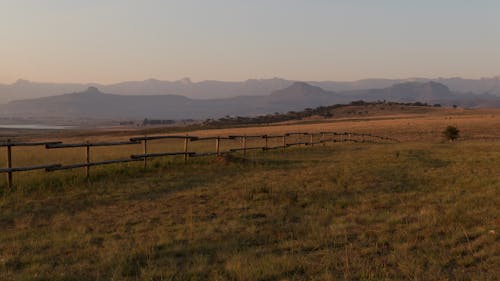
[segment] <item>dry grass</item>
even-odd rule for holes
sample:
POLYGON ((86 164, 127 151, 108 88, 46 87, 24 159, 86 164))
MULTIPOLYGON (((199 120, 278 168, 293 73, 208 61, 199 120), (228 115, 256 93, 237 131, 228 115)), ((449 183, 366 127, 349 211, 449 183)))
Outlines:
POLYGON ((132 167, 124 171, 114 171, 94 178, 91 185, 81 181, 67 182, 8 196, 0 202, 0 271, 5 280, 336 280, 493 280, 498 276, 500 216, 498 211, 500 180, 497 167, 500 163, 499 143, 468 142, 451 144, 339 145, 251 155, 248 161, 227 160, 221 161, 199 160, 184 166, 164 163, 145 173, 132 167))
MULTIPOLYGON (((42 179, 31 173, 18 179, 23 182, 18 190, 0 199, 0 280, 312 280, 496 280, 500 274, 500 211, 500 142, 491 139, 470 140, 483 137, 497 138, 500 131, 500 116, 487 111, 442 116, 434 115, 369 120, 364 122, 347 120, 318 124, 300 124, 238 129, 189 132, 194 135, 214 135, 266 133, 278 134, 295 130, 324 130, 373 132, 415 141, 397 144, 340 144, 293 149, 286 152, 251 153, 248 157, 192 159, 187 165, 180 165, 181 158, 156 159, 145 172, 137 163, 94 169, 89 183, 78 172, 56 173, 42 179), (440 132, 448 124, 457 125, 469 140, 455 143, 441 143, 440 132), (411 126, 397 126, 410 122, 411 126)), ((51 152, 52 157, 78 161, 83 159, 83 151, 60 150, 51 152)), ((135 146, 125 150, 105 150, 95 156, 104 158, 131 154, 135 146)), ((38 160, 40 151, 19 151, 17 162, 38 160)), ((153 149, 177 149, 178 144, 161 141, 153 149)), ((212 143, 200 145, 200 149, 213 150, 212 143)))
POLYGON ((301 132, 305 131, 309 132, 332 131, 342 132, 346 131, 351 132, 358 132, 371 133, 377 135, 394 137, 403 141, 437 141, 441 140, 441 132, 448 125, 454 125, 461 129, 462 136, 467 139, 495 138, 500 139, 500 110, 461 110, 453 111, 448 110, 444 111, 439 111, 434 114, 406 114, 390 115, 381 117, 355 118, 346 118, 327 120, 320 122, 315 121, 311 123, 305 122, 301 123, 267 126, 244 128, 234 128, 211 130, 203 130, 191 132, 189 134, 198 135, 257 134, 261 133, 268 134, 279 134, 296 131, 301 132))
MULTIPOLYGON (((222 136, 234 134, 244 135, 265 134, 283 134, 289 132, 316 132, 325 131, 370 133, 376 135, 393 137, 405 141, 441 141, 441 132, 446 126, 451 125, 456 126, 461 129, 463 138, 468 139, 500 139, 500 109, 465 110, 461 109, 457 110, 442 109, 444 110, 437 110, 428 114, 419 114, 411 113, 409 114, 377 115, 366 117, 360 117, 338 118, 326 120, 317 120, 293 122, 289 122, 282 124, 274 124, 267 126, 203 130, 192 131, 188 134, 199 136, 214 136, 218 135, 222 136)), ((107 139, 114 137, 108 135, 100 138, 107 139)), ((131 135, 142 135, 140 133, 131 135)))
MULTIPOLYGON (((203 130, 175 133, 177 135, 213 136, 269 134, 282 134, 290 132, 316 132, 325 131, 370 133, 376 135, 393 137, 402 141, 423 142, 437 142, 442 141, 441 133, 447 125, 457 126, 461 132, 462 140, 500 140, 500 110, 491 109, 471 110, 433 109, 431 113, 419 114, 414 113, 385 115, 375 114, 369 117, 341 118, 319 121, 305 121, 267 126, 203 130)), ((70 163, 80 162, 84 160, 84 154, 83 149, 46 150, 42 148, 16 148, 14 161, 19 165, 31 164, 70 163)), ((87 137, 82 137, 79 132, 67 132, 60 135, 49 134, 23 137, 34 140, 61 140, 67 143, 76 143, 84 141, 105 141, 126 140, 131 137, 144 135, 142 131, 114 132, 89 132, 85 133, 87 137)), ((141 153, 142 149, 141 145, 132 145, 127 147, 113 148, 95 148, 93 153, 95 161, 117 158, 128 158, 130 154, 141 153)), ((182 151, 183 147, 182 141, 151 141, 151 152, 172 151, 182 151)), ((214 151, 213 141, 206 141, 190 144, 190 150, 203 152, 214 151)), ((224 141, 222 149, 240 147, 241 144, 235 141, 224 141)), ((262 145, 260 140, 252 140, 247 146, 262 145)), ((6 166, 5 157, 0 157, 0 167, 6 166)), ((280 140, 274 139, 269 145, 280 145, 280 140)))
MULTIPOLYGON (((180 131, 172 134, 204 136, 222 136, 234 134, 280 134, 295 131, 303 131, 316 132, 324 130, 363 132, 396 137, 404 141, 440 141, 440 132, 448 125, 458 126, 462 131, 464 138, 500 138, 500 109, 457 109, 416 107, 416 109, 396 110, 376 111, 367 116, 354 115, 346 117, 342 114, 332 119, 309 120, 297 121, 250 127, 200 130, 186 132, 180 131)), ((7 133, 14 139, 17 134, 21 139, 48 140, 59 139, 68 142, 80 142, 84 140, 98 141, 107 140, 123 140, 136 136, 164 134, 168 134, 169 129, 165 128, 163 133, 161 128, 157 128, 155 133, 151 133, 149 129, 107 130, 50 132, 49 134, 41 132, 27 131, 22 132, 11 131, 7 133)), ((6 133, 1 139, 7 138, 6 133)), ((363 110, 359 108, 354 110, 363 110)))

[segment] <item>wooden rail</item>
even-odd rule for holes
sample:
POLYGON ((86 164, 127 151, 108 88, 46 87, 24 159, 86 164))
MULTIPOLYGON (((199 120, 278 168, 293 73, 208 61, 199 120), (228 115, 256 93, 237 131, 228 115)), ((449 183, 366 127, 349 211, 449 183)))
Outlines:
POLYGON ((246 139, 253 138, 262 138, 265 136, 263 135, 231 135, 227 137, 231 139, 244 138, 248 138, 246 139))
POLYGON ((171 152, 167 153, 157 153, 141 154, 131 155, 130 157, 133 159, 140 159, 146 158, 163 157, 167 156, 186 155, 192 155, 197 153, 195 152, 171 152))
POLYGON ((294 132, 291 133, 286 133, 285 136, 302 135, 309 135, 309 133, 294 132))
POLYGON ((236 152, 246 150, 246 151, 251 150, 261 150, 267 148, 265 147, 247 147, 243 148, 236 148, 228 150, 231 152, 236 152))
POLYGON ((54 165, 51 167, 46 167, 46 171, 50 172, 51 171, 66 170, 80 168, 86 167, 86 168, 94 166, 106 165, 120 163, 124 163, 138 161, 143 160, 141 159, 118 159, 114 160, 110 160, 95 162, 82 163, 67 165, 54 165))
POLYGON ((28 171, 42 169, 52 166, 58 165, 60 164, 42 165, 37 166, 23 167, 13 168, 12 151, 12 147, 17 147, 42 146, 50 144, 58 144, 62 142, 34 142, 30 143, 24 142, 12 142, 10 139, 6 142, 0 143, 0 147, 7 147, 7 168, 1 169, 0 173, 7 173, 7 185, 9 190, 12 189, 13 183, 13 172, 28 171))
POLYGON ((188 158, 228 154, 242 151, 245 156, 247 151, 256 150, 260 150, 264 151, 280 149, 284 151, 289 147, 302 145, 311 146, 321 144, 343 142, 376 143, 381 141, 400 142, 392 138, 363 133, 325 131, 317 133, 297 132, 292 132, 281 135, 239 135, 200 137, 185 135, 175 135, 153 136, 133 137, 126 141, 108 142, 97 142, 65 143, 58 141, 34 142, 12 142, 10 139, 5 142, 0 142, 0 147, 7 147, 7 168, 0 168, 0 173, 7 173, 7 186, 10 191, 13 186, 13 173, 37 170, 44 170, 47 172, 85 168, 87 179, 90 175, 90 167, 122 163, 142 161, 145 169, 147 166, 147 159, 150 158, 174 156, 184 156, 184 162, 187 162, 188 158), (85 162, 66 165, 58 164, 49 164, 20 167, 13 167, 13 147, 30 147, 33 146, 43 146, 47 149, 84 148, 85 156, 85 162), (91 147, 125 146, 127 145, 142 145, 143 149, 143 153, 130 155, 129 158, 98 161, 91 162, 91 147), (184 151, 151 153, 148 152, 148 141, 161 140, 170 139, 183 140, 184 144, 184 151), (189 151, 189 144, 192 142, 205 141, 215 140, 215 149, 211 152, 201 152, 189 151), (241 147, 231 148, 227 150, 221 151, 221 142, 224 140, 240 140, 241 147), (261 139, 265 142, 263 146, 247 146, 248 139, 261 139), (280 139, 280 145, 269 145, 269 141, 275 139, 280 139))
POLYGON ((110 142, 98 142, 92 143, 88 142, 82 143, 75 143, 65 144, 61 142, 47 143, 45 145, 45 149, 78 148, 85 147, 85 153, 86 163, 68 165, 57 167, 50 167, 46 169, 47 171, 64 170, 86 167, 86 177, 89 178, 90 176, 90 167, 95 166, 112 164, 116 163, 120 163, 131 162, 130 159, 121 159, 105 161, 95 162, 91 162, 91 147, 99 147, 118 146, 140 144, 141 142, 137 140, 128 140, 130 141, 110 142))
POLYGON ((287 143, 286 146, 288 147, 292 146, 305 145, 309 144, 309 142, 296 142, 292 143, 287 143))
POLYGON ((231 140, 234 138, 228 137, 219 137, 215 136, 217 137, 197 137, 191 140, 193 141, 197 141, 214 140, 218 140, 216 139, 223 140, 231 140))
POLYGON ((231 151, 221 151, 217 152, 206 152, 190 154, 189 156, 192 157, 201 157, 212 156, 223 155, 231 153, 231 151))
POLYGON ((130 141, 137 141, 152 140, 171 139, 189 139, 192 141, 199 139, 197 138, 199 137, 189 136, 170 135, 166 135, 168 136, 153 136, 135 137, 130 139, 130 141))
POLYGON ((87 142, 83 143, 63 144, 62 142, 54 143, 49 143, 45 145, 47 149, 67 148, 86 147, 96 147, 111 146, 132 145, 136 144, 140 144, 140 141, 123 141, 121 142, 103 142, 91 143, 87 142))
POLYGON ((9 140, 6 142, 4 142, 0 143, 0 147, 6 147, 25 146, 36 146, 51 145, 60 144, 63 143, 59 141, 55 142, 30 142, 32 143, 26 142, 12 142, 9 140))
POLYGON ((285 146, 274 146, 270 147, 266 147, 262 148, 264 150, 269 150, 282 149, 287 147, 285 146))
POLYGON ((15 172, 28 171, 46 169, 52 169, 57 168, 62 166, 59 164, 49 164, 47 165, 39 165, 26 167, 8 168, 0 168, 0 173, 10 173, 15 172))

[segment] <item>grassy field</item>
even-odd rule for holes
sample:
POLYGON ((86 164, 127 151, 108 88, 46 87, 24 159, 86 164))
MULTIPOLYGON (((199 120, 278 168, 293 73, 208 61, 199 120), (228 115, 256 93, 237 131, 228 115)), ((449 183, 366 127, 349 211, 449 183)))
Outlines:
MULTIPOLYGON (((140 163, 93 168, 90 181, 85 179, 83 170, 49 173, 21 173, 15 175, 16 190, 0 195, 0 280, 321 280, 497 280, 500 275, 500 237, 500 111, 437 111, 433 114, 380 116, 303 122, 257 127, 193 131, 191 135, 206 136, 238 134, 279 134, 296 131, 316 132, 329 130, 363 132, 399 138, 404 142, 395 144, 357 144, 341 143, 268 152, 255 152, 246 156, 195 158, 184 164, 181 157, 155 159, 145 171, 140 163), (443 142, 440 133, 446 125, 457 125, 462 133, 462 140, 454 143, 443 142)), ((84 161, 84 149, 46 150, 42 148, 15 148, 14 164, 21 165, 61 162, 66 164, 84 161)), ((141 152, 141 145, 127 147, 94 149, 93 160, 118 158, 141 152)), ((144 132, 108 133, 83 134, 91 140, 121 140, 144 132)), ((182 142, 160 141, 151 143, 151 152, 182 150, 182 142)), ((193 143, 195 151, 213 151, 213 142, 193 143)), ((82 142, 82 133, 59 135, 66 142, 82 142)), ((227 142, 221 149, 238 146, 238 142, 227 142)), ((51 139, 42 135, 35 139, 51 139)), ((6 187, 2 177, 0 188, 6 187)))
POLYGON ((472 142, 452 143, 405 143, 394 145, 360 144, 346 144, 296 149, 287 152, 257 153, 246 157, 200 159, 185 165, 174 165, 159 161, 146 173, 136 166, 96 171, 90 184, 80 177, 55 177, 34 185, 30 189, 8 195, 0 200, 0 275, 3 280, 498 280, 500 259, 499 233, 500 219, 500 172, 500 142, 472 142))
MULTIPOLYGON (((185 128, 140 128, 131 129, 121 128, 94 130, 81 130, 53 131, 49 133, 32 130, 0 130, 0 142, 8 138, 24 140, 63 140, 69 142, 80 142, 84 140, 96 141, 111 140, 124 140, 132 136, 138 136, 162 134, 187 134, 201 136, 209 136, 237 134, 279 134, 296 131, 318 132, 331 130, 341 132, 345 131, 369 133, 397 138, 403 141, 441 141, 440 132, 448 125, 453 125, 461 128, 463 139, 500 139, 500 109, 473 109, 423 108, 419 107, 415 109, 411 107, 404 110, 387 110, 382 114, 379 109, 369 115, 353 116, 341 116, 329 119, 315 118, 256 126, 245 126, 238 128, 200 129, 185 130, 185 128)), ((373 110, 372 108, 344 108, 344 110, 367 111, 373 110)))
MULTIPOLYGON (((124 141, 132 137, 160 134, 169 134, 199 136, 258 135, 264 134, 279 135, 292 132, 308 132, 315 133, 324 131, 368 133, 380 136, 396 138, 404 142, 443 142, 441 133, 447 125, 457 126, 461 132, 461 141, 500 141, 500 109, 486 109, 476 110, 423 108, 432 111, 416 114, 421 107, 414 109, 410 107, 407 113, 396 111, 385 110, 384 115, 380 114, 380 108, 369 116, 365 116, 316 120, 307 120, 249 127, 213 129, 169 132, 168 128, 161 129, 131 130, 122 131, 116 130, 99 130, 89 131, 73 130, 58 132, 13 131, 8 133, 15 135, 20 141, 63 141, 67 143, 79 143, 87 141, 95 142, 104 141, 124 141)), ((56 150, 47 150, 42 147, 30 148, 14 148, 14 166, 57 163, 66 164, 82 162, 85 158, 84 148, 79 148, 56 150)), ((108 160, 119 158, 127 158, 132 154, 142 153, 142 145, 131 145, 126 147, 114 148, 92 148, 92 161, 108 160)), ((150 142, 150 152, 183 151, 183 140, 161 140, 150 142)), ((214 151, 214 140, 190 143, 190 150, 201 152, 214 151)), ((239 142, 223 140, 221 150, 242 146, 239 142)), ((0 152, 0 167, 6 167, 6 159, 3 148, 0 152)), ((263 146, 263 140, 251 140, 247 146, 263 146)), ((281 139, 272 139, 269 145, 281 145, 281 139)), ((288 139, 289 142, 298 141, 310 141, 306 139, 288 139)), ((6 137, 2 134, 0 141, 5 141, 6 137)), ((364 108, 355 108, 359 111, 364 108)), ((369 107, 365 110, 373 110, 369 107)))

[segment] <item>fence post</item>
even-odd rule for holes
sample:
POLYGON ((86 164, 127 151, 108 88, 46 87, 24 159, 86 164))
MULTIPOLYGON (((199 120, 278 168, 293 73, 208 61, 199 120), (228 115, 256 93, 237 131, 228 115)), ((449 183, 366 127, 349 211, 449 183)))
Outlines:
POLYGON ((87 139, 86 144, 86 165, 87 163, 86 170, 86 178, 89 179, 90 175, 90 166, 87 165, 90 163, 90 143, 87 139))
POLYGON ((282 151, 285 152, 286 144, 286 132, 282 137, 282 151))
POLYGON ((267 134, 264 136, 265 140, 265 147, 264 151, 267 152, 268 148, 268 135, 267 134))
MULTIPOLYGON (((9 138, 7 141, 7 160, 8 168, 11 169, 12 167, 12 150, 11 141, 9 138)), ((12 190, 13 182, 13 176, 12 171, 8 171, 7 180, 8 178, 8 189, 11 190, 12 190)))
POLYGON ((186 165, 188 157, 187 151, 188 153, 188 143, 189 139, 188 134, 186 134, 186 138, 184 140, 184 162, 186 165))
MULTIPOLYGON (((147 154, 147 141, 148 140, 144 139, 143 146, 143 153, 146 154, 147 154)), ((147 158, 145 155, 143 163, 144 167, 145 170, 147 166, 147 158)))
POLYGON ((246 142, 247 138, 245 134, 243 137, 242 144, 243 151, 243 155, 246 156, 246 142))
POLYGON ((311 147, 314 146, 314 141, 313 143, 314 139, 314 133, 311 133, 310 136, 310 143, 311 147))
POLYGON ((219 156, 220 154, 220 136, 217 136, 216 139, 216 155, 219 156))
POLYGON ((324 132, 321 132, 320 139, 320 143, 322 143, 322 146, 325 146, 326 144, 324 137, 325 136, 324 132))

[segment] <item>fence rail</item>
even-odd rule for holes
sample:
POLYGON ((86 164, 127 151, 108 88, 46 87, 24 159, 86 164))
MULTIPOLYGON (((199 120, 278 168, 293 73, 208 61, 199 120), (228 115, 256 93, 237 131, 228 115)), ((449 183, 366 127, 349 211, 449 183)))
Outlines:
POLYGON ((4 142, 0 143, 0 147, 5 147, 24 146, 36 146, 51 145, 59 144, 63 143, 59 141, 55 142, 12 142, 9 140, 6 142, 4 142))
POLYGON ((325 131, 317 133, 297 132, 292 132, 281 135, 241 135, 219 136, 201 137, 185 135, 173 135, 153 136, 133 137, 126 141, 102 142, 64 143, 60 141, 32 142, 12 142, 10 139, 5 142, 0 142, 0 147, 7 147, 7 168, 0 168, 0 173, 7 173, 7 185, 10 190, 13 186, 13 173, 37 170, 44 170, 47 172, 85 168, 87 178, 90 174, 90 167, 122 163, 135 162, 142 161, 145 169, 147 165, 148 158, 175 156, 183 156, 186 163, 189 157, 201 157, 226 154, 230 153, 241 152, 246 156, 247 151, 258 150, 266 151, 270 150, 281 149, 284 151, 289 147, 303 145, 308 146, 312 146, 320 144, 344 142, 377 143, 381 141, 400 142, 392 138, 364 133, 340 132, 325 131), (70 148, 85 148, 85 162, 65 165, 59 163, 53 164, 37 165, 22 167, 13 167, 12 155, 13 153, 12 147, 31 147, 34 146, 43 146, 48 150, 70 148), (131 154, 129 158, 98 161, 91 162, 91 147, 98 147, 121 146, 130 145, 142 145, 144 151, 139 154, 131 154), (148 153, 148 141, 159 140, 165 140, 168 139, 184 140, 184 151, 148 153), (215 147, 214 151, 208 152, 201 152, 189 151, 189 144, 192 142, 207 141, 215 139, 215 147), (222 140, 239 140, 240 147, 234 147, 224 151, 220 149, 222 140), (252 139, 259 139, 264 140, 264 146, 247 146, 247 141, 252 139), (281 145, 269 145, 269 140, 281 139, 281 145), (297 140, 297 138, 307 138, 304 140, 297 140))
POLYGON ((192 155, 197 153, 195 152, 168 152, 166 153, 157 153, 139 154, 132 155, 130 156, 133 160, 134 159, 152 158, 157 157, 173 156, 180 155, 192 155))
POLYGON ((8 173, 25 171, 29 171, 45 169, 51 169, 59 167, 61 167, 61 164, 51 164, 47 165, 40 165, 24 167, 8 168, 0 168, 0 173, 8 173))
POLYGON ((54 165, 44 168, 48 172, 62 170, 66 170, 86 167, 87 168, 94 166, 109 165, 109 164, 124 163, 138 161, 143 160, 141 159, 136 159, 133 158, 129 159, 119 159, 102 161, 96 162, 82 163, 66 165, 54 165))
POLYGON ((67 148, 88 147, 95 147, 112 146, 131 145, 135 144, 139 144, 142 142, 138 141, 124 141, 120 142, 105 142, 89 143, 91 142, 82 143, 64 144, 61 142, 53 143, 49 143, 44 146, 48 149, 67 148))
POLYGON ((167 136, 153 136, 135 137, 130 139, 130 141, 134 142, 135 141, 141 141, 167 139, 188 139, 192 141, 199 139, 197 138, 199 137, 189 136, 183 136, 173 135, 169 135, 167 136))

